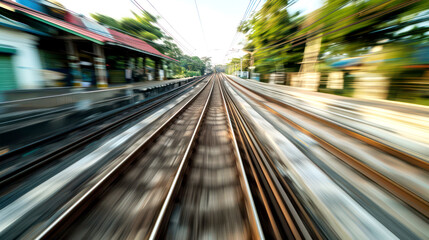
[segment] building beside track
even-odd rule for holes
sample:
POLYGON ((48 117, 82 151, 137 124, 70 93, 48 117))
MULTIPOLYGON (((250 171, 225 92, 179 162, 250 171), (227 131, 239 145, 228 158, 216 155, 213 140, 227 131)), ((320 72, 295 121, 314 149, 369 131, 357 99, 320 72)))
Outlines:
POLYGON ((144 41, 121 31, 109 28, 83 16, 74 13, 54 2, 43 0, 0 0, 0 91, 5 90, 41 88, 51 86, 97 87, 103 88, 111 84, 118 84, 136 81, 149 80, 162 80, 166 78, 163 61, 177 61, 163 54, 144 41), (150 60, 152 67, 147 66, 150 60))

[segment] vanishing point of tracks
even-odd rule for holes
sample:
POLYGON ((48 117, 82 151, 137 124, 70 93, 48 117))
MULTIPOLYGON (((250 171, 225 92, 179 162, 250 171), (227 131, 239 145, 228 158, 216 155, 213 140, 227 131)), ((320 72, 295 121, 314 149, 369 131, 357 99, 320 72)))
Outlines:
POLYGON ((145 138, 137 141, 138 147, 129 152, 121 161, 109 166, 99 175, 94 178, 82 193, 73 198, 68 204, 43 227, 39 227, 40 232, 31 234, 38 239, 55 238, 80 239, 198 239, 205 238, 230 239, 321 239, 320 231, 286 182, 282 178, 269 156, 248 125, 224 85, 226 78, 224 74, 215 74, 202 79, 195 88, 197 92, 191 97, 165 121, 145 138))
POLYGON ((200 84, 206 84, 195 96, 153 134, 129 160, 115 167, 95 184, 88 192, 44 231, 39 237, 44 238, 58 236, 71 239, 119 239, 157 239, 162 238, 197 239, 207 237, 226 239, 264 239, 264 234, 244 167, 242 155, 229 115, 224 93, 221 86, 221 74, 210 76, 200 84))

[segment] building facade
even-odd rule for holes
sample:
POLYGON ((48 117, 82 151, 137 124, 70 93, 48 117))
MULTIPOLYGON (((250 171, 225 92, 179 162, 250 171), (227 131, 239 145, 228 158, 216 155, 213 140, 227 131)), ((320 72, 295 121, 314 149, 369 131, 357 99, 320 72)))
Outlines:
POLYGON ((40 69, 42 69, 37 45, 39 39, 38 35, 42 33, 30 28, 27 26, 11 20, 0 15, 0 90, 25 89, 43 87, 43 81, 40 69))
POLYGON ((8 0, 0 0, 0 15, 30 29, 4 27, 0 28, 0 44, 4 44, 4 52, 0 58, 2 77, 0 85, 4 85, 0 90, 35 88, 58 86, 91 87, 105 88, 110 84, 120 84, 151 79, 164 80, 163 61, 177 61, 159 52, 144 41, 119 30, 107 28, 92 20, 68 11, 61 6, 53 4, 48 1, 36 0, 20 0, 16 2, 8 0), (154 67, 153 76, 148 75, 147 64, 150 61, 154 67))

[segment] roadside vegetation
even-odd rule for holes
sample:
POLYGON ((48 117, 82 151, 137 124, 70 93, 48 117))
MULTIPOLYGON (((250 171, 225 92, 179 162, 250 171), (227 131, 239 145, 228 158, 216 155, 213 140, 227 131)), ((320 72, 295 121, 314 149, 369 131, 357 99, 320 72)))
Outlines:
MULTIPOLYGON (((180 78, 196 76, 204 74, 206 70, 211 68, 211 59, 207 57, 190 56, 183 53, 183 52, 176 44, 171 37, 165 34, 157 25, 157 18, 148 12, 144 11, 139 13, 132 12, 133 17, 128 17, 117 19, 101 14, 95 13, 90 16, 102 24, 128 33, 143 40, 155 48, 162 53, 179 61, 177 62, 170 61, 167 63, 168 69, 173 70, 173 78, 180 78)), ((151 61, 147 61, 148 66, 153 67, 154 63, 151 61)))
MULTIPOLYGON (((260 10, 256 12, 247 20, 242 22, 237 30, 246 36, 243 49, 247 54, 242 59, 243 71, 247 71, 252 59, 255 72, 261 74, 260 81, 267 81, 271 73, 281 72, 286 73, 300 72, 306 46, 308 42, 320 40, 320 48, 317 53, 317 70, 322 76, 319 91, 349 96, 353 95, 353 88, 356 77, 354 73, 359 70, 389 79, 387 99, 425 104, 429 102, 429 56, 429 1, 377 0, 327 0, 321 8, 311 13, 305 15, 299 12, 292 12, 289 7, 295 1, 275 0, 267 0, 260 10), (333 71, 342 71, 344 75, 344 89, 340 90, 323 89, 323 75, 333 71), (334 64, 342 60, 357 58, 353 66, 334 64)), ((236 57, 227 65, 236 71, 241 60, 236 57)))

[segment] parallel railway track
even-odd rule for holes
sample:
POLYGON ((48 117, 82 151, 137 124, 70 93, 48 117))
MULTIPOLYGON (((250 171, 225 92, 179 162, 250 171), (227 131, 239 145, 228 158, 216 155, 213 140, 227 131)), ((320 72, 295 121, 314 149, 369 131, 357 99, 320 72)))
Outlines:
POLYGON ((138 238, 142 239, 177 238, 183 239, 198 238, 205 236, 215 236, 222 238, 261 239, 270 238, 281 239, 285 238, 298 239, 322 238, 313 224, 295 199, 283 189, 285 183, 280 183, 271 163, 266 158, 266 154, 256 146, 257 142, 222 85, 222 74, 211 76, 205 88, 144 143, 135 154, 109 172, 92 188, 70 208, 40 234, 38 238, 62 237, 71 239, 94 238, 138 238))
MULTIPOLYGON (((120 178, 113 183, 106 193, 100 196, 100 201, 90 206, 80 221, 76 221, 63 237, 74 239, 81 238, 98 238, 102 236, 109 238, 115 237, 108 234, 110 223, 120 216, 107 214, 103 201, 115 201, 115 205, 123 205, 127 200, 125 196, 134 196, 139 184, 128 181, 133 176, 137 176, 136 182, 146 178, 148 186, 141 190, 143 197, 151 196, 141 205, 127 205, 125 209, 136 208, 137 214, 130 221, 124 220, 130 227, 118 226, 112 231, 121 233, 130 238, 158 239, 172 236, 165 233, 176 233, 174 229, 177 224, 186 225, 191 222, 183 221, 175 222, 171 217, 172 212, 178 213, 178 204, 188 211, 183 213, 193 218, 192 222, 200 227, 199 232, 190 232, 186 235, 182 235, 183 239, 203 237, 204 233, 204 224, 208 224, 205 229, 208 235, 227 234, 222 236, 258 239, 264 238, 242 163, 228 120, 221 97, 220 87, 215 75, 210 82, 187 106, 182 112, 177 114, 170 124, 157 135, 134 162, 127 169, 120 178), (205 210, 200 205, 205 203, 204 199, 211 202, 204 213, 200 213, 205 210), (218 219, 210 225, 207 221, 214 218, 218 219), (223 202, 224 198, 232 201, 223 202), (189 199, 189 193, 193 196, 189 199), (215 198, 206 199, 210 196, 215 198), (163 146, 168 143, 168 147, 163 146), (225 182, 225 178, 230 180, 225 182)), ((55 229, 67 223, 63 221, 51 226, 42 236, 56 236, 60 231, 55 229)), ((61 219, 68 218, 72 220, 79 217, 81 210, 61 219)), ((144 201, 137 199, 134 203, 144 201)), ((114 206, 112 211, 118 210, 114 206)), ((97 198, 94 193, 93 199, 97 198)))
MULTIPOLYGON (((121 180, 127 182, 126 188, 131 188, 131 183, 122 177, 122 175, 126 177, 128 171, 134 167, 138 168, 147 166, 145 160, 150 161, 156 165, 156 161, 161 159, 155 157, 159 152, 162 143, 159 139, 163 137, 165 141, 169 136, 163 136, 164 132, 169 135, 175 123, 183 121, 182 117, 186 117, 190 124, 195 121, 195 115, 200 109, 197 105, 207 97, 209 87, 210 81, 206 81, 205 86, 203 87, 165 122, 144 140, 138 142, 139 147, 135 149, 119 163, 104 172, 90 188, 77 198, 72 200, 68 208, 37 235, 36 239, 56 238, 62 235, 68 225, 74 223, 78 233, 82 230, 76 221, 85 212, 91 213, 91 209, 97 210, 97 207, 102 207, 97 201, 104 192, 103 198, 108 198, 110 193, 115 195, 115 189, 120 189, 123 183, 121 180)), ((185 134, 187 129, 181 124, 176 130, 180 131, 182 135, 185 134)), ((73 238, 74 234, 72 229, 67 231, 67 235, 61 237, 69 238, 73 238)), ((91 228, 87 234, 98 234, 91 228)), ((79 223, 84 223, 84 220, 80 219, 79 223)), ((114 206, 108 206, 110 210, 114 206)), ((161 170, 158 166, 157 170, 161 170)), ((159 199, 153 199, 156 201, 159 199)), ((151 225, 150 221, 148 224, 151 225)))
POLYGON ((292 106, 288 105, 271 97, 258 92, 228 78, 229 82, 237 87, 238 90, 258 104, 258 105, 267 110, 276 116, 282 119, 287 123, 310 137, 320 144, 321 146, 348 165, 373 181, 381 187, 394 195, 408 205, 427 218, 429 217, 429 203, 421 196, 410 190, 369 166, 355 157, 343 151, 304 127, 298 122, 292 121, 274 108, 266 103, 257 99, 246 91, 250 92, 272 104, 277 105, 282 108, 285 108, 325 125, 333 129, 365 143, 385 153, 393 156, 418 168, 428 171, 429 165, 427 162, 377 141, 357 132, 328 120, 292 106))
MULTIPOLYGON (((156 136, 156 131, 149 126, 166 126, 175 114, 184 109, 184 105, 192 101, 194 94, 201 90, 206 81, 203 77, 200 81, 193 82, 185 87, 190 93, 182 91, 172 92, 160 100, 148 104, 153 107, 153 111, 141 106, 149 113, 142 119, 136 119, 137 124, 123 130, 119 125, 118 133, 103 141, 103 144, 83 145, 84 151, 74 151, 58 152, 68 162, 56 157, 51 159, 51 163, 46 167, 42 164, 31 170, 25 169, 28 174, 18 172, 19 176, 13 176, 14 181, 9 184, 2 185, 0 208, 0 228, 0 238, 13 239, 22 236, 34 239, 40 232, 44 232, 48 224, 58 221, 63 218, 67 219, 68 212, 75 212, 71 209, 79 209, 80 204, 86 205, 85 200, 104 186, 101 182, 107 182, 114 178, 106 176, 113 176, 119 172, 112 169, 120 169, 128 163, 130 158, 138 154, 139 150, 135 148, 138 144, 149 144, 149 142, 143 143, 139 141, 133 145, 126 145, 129 149, 118 146, 113 141, 113 146, 108 143, 115 139, 136 141, 138 136, 146 139, 151 134, 156 136), (102 153, 96 149, 106 149, 102 153), (129 132, 134 129, 139 132, 129 132), (182 101, 179 105, 173 104, 182 101), (178 97, 172 99, 172 95, 178 97), (101 186, 96 186, 99 182, 101 186), (156 121, 159 117, 160 121, 156 121)), ((88 139, 78 139, 75 143, 80 144, 88 139)), ((97 126, 97 129, 105 130, 97 126)))
POLYGON ((183 170, 183 179, 181 184, 172 186, 171 191, 177 193, 175 198, 165 205, 173 215, 169 214, 159 215, 157 219, 160 227, 154 229, 149 239, 157 239, 161 236, 170 239, 200 239, 207 235, 219 239, 237 238, 242 239, 264 239, 263 233, 250 190, 240 154, 225 105, 218 74, 214 78, 215 84, 204 118, 199 127, 194 133, 195 139, 189 146, 190 154, 184 156, 184 161, 188 161, 187 169, 183 170))
POLYGON ((111 113, 103 114, 92 120, 78 125, 70 129, 45 138, 32 143, 10 152, 0 155, 0 171, 0 188, 9 186, 11 183, 15 183, 22 178, 27 176, 33 172, 50 163, 84 146, 119 128, 125 124, 159 107, 193 87, 203 78, 193 81, 181 86, 177 89, 171 90, 137 104, 121 108, 111 113), (60 141, 70 137, 73 141, 65 141, 61 147, 55 147, 52 151, 49 145, 60 141), (49 148, 49 150, 41 150, 42 154, 34 155, 41 148, 49 148), (79 135, 76 137, 72 136, 79 135))
MULTIPOLYGON (((335 239, 343 236, 325 222, 316 220, 319 215, 312 213, 297 191, 296 186, 291 183, 279 169, 273 156, 260 140, 247 115, 236 101, 238 96, 232 86, 260 106, 316 141, 325 149, 374 182, 411 206, 423 216, 427 217, 427 203, 424 199, 334 146, 316 134, 288 118, 267 103, 276 104, 289 109, 292 107, 239 85, 223 74, 214 74, 200 81, 198 91, 171 114, 167 120, 143 138, 134 143, 135 148, 127 152, 121 160, 109 166, 91 180, 86 182, 86 187, 47 222, 41 224, 26 232, 24 236, 37 239, 57 238, 78 239, 124 238, 141 239, 197 239, 209 236, 217 238, 260 239, 335 239), (258 94, 259 100, 253 94, 258 94), (260 101, 261 97, 267 101, 260 101)), ((178 96, 186 90, 176 92, 178 96)), ((305 116, 310 113, 298 112, 305 116)), ((188 85, 195 86, 198 82, 188 85)))
POLYGON ((246 168, 251 174, 253 185, 252 191, 255 196, 259 196, 259 213, 265 218, 264 227, 267 235, 274 239, 322 239, 323 235, 320 234, 320 230, 314 223, 298 199, 290 186, 285 181, 274 165, 274 162, 258 140, 255 134, 241 114, 239 109, 236 105, 225 89, 228 108, 231 114, 231 118, 241 146, 241 150, 248 160, 246 163, 246 168))

